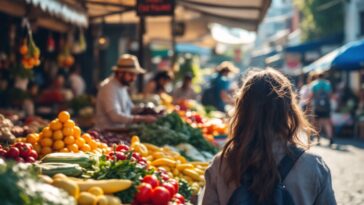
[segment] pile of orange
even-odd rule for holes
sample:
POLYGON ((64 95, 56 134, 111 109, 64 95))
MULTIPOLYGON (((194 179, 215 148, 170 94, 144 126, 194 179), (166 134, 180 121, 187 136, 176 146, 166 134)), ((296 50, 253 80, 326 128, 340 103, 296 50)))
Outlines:
POLYGON ((107 152, 108 146, 104 143, 99 142, 94 139, 87 133, 82 133, 80 128, 75 125, 74 121, 70 119, 70 115, 67 111, 63 111, 58 114, 58 118, 54 119, 48 126, 43 128, 43 129, 39 134, 35 133, 29 134, 26 139, 26 142, 31 143, 36 151, 42 156, 54 152, 74 152, 76 153, 81 151, 84 152, 92 152, 97 153, 107 152))

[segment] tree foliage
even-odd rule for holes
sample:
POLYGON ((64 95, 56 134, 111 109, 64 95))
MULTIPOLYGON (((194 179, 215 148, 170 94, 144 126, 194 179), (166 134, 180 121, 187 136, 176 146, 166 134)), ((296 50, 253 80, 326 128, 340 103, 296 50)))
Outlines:
POLYGON ((334 0, 294 0, 295 4, 301 13, 302 15, 300 28, 301 28, 303 40, 310 40, 325 37, 334 34, 343 32, 344 28, 344 1, 334 0))

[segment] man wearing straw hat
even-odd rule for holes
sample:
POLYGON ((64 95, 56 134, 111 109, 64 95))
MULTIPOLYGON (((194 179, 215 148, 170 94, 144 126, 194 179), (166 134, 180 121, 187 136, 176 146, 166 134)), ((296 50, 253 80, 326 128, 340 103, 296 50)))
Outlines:
POLYGON ((110 129, 119 128, 129 124, 143 122, 150 123, 156 120, 155 116, 145 115, 132 115, 134 106, 128 94, 128 87, 135 81, 138 74, 144 74, 145 70, 140 67, 138 60, 135 56, 129 54, 125 54, 119 57, 117 65, 112 68, 113 74, 102 82, 101 82, 97 97, 96 108, 96 127, 100 129, 110 129))

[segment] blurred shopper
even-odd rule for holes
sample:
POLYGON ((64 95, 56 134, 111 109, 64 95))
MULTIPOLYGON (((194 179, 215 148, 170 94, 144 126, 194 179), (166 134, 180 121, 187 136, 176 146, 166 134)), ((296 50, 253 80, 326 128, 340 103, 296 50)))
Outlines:
MULTIPOLYGON (((236 108, 231 121, 230 137, 222 152, 217 155, 205 173, 206 185, 202 194, 201 205, 218 205, 235 204, 237 199, 242 199, 239 204, 285 204, 289 201, 277 203, 277 193, 282 194, 282 190, 288 191, 294 204, 305 205, 336 205, 332 184, 330 171, 322 158, 304 150, 305 144, 301 140, 315 132, 310 124, 305 118, 296 101, 296 96, 289 80, 276 70, 267 69, 260 71, 252 71, 248 73, 238 94, 235 104, 236 108)), ((287 199, 286 195, 280 198, 287 199)))
POLYGON ((65 83, 65 78, 62 74, 58 74, 54 80, 52 86, 47 89, 43 91, 41 95, 39 100, 41 104, 46 105, 52 105, 57 106, 62 104, 72 99, 73 98, 73 94, 70 90, 66 88, 65 83))
POLYGON ((311 102, 311 83, 317 78, 317 74, 314 72, 310 72, 308 75, 306 82, 300 89, 299 92, 299 104, 303 111, 304 111, 309 114, 309 113, 312 109, 311 102))
POLYGON ((231 82, 229 78, 228 77, 230 73, 235 74, 239 72, 239 69, 234 66, 231 62, 226 61, 222 63, 216 68, 217 73, 212 79, 210 82, 210 87, 205 90, 202 96, 202 104, 207 105, 213 106, 214 107, 218 110, 222 112, 226 112, 225 106, 228 104, 232 105, 234 102, 233 98, 229 93, 229 92, 231 88, 231 82))
POLYGON ((128 87, 135 81, 138 74, 144 74, 145 70, 141 68, 136 57, 132 55, 126 54, 120 57, 117 65, 113 67, 113 75, 105 79, 101 84, 98 92, 96 106, 96 127, 100 129, 110 129, 122 127, 128 124, 142 122, 152 123, 157 119, 153 116, 147 115, 143 116, 139 115, 133 115, 134 106, 129 96, 128 87))
MULTIPOLYGON (((312 94, 311 95, 314 114, 314 115, 316 119, 317 129, 319 130, 324 129, 325 133, 329 139, 330 141, 330 145, 334 144, 333 143, 333 128, 331 120, 331 102, 332 88, 330 82, 324 79, 324 75, 325 74, 321 73, 317 75, 317 79, 311 83, 311 90, 312 94)), ((318 139, 318 145, 320 142, 320 135, 317 135, 318 139)))
POLYGON ((72 91, 74 95, 74 96, 78 96, 84 94, 85 92, 86 87, 85 82, 81 75, 80 74, 80 68, 78 67, 74 67, 71 69, 71 73, 69 77, 69 80, 72 91))
POLYGON ((193 90, 192 85, 192 78, 191 74, 186 74, 183 79, 182 85, 174 90, 173 95, 175 101, 177 102, 181 100, 191 100, 189 99, 196 100, 197 98, 197 93, 193 90))
POLYGON ((167 89, 166 88, 168 84, 172 82, 173 78, 173 74, 171 72, 167 71, 159 71, 146 85, 144 91, 144 93, 146 96, 156 94, 158 95, 163 93, 167 93, 167 89))

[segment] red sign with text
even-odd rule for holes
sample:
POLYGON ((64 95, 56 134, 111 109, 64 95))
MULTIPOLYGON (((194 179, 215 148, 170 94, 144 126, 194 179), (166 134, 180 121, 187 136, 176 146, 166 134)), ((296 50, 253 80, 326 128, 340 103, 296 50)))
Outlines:
POLYGON ((175 5, 175 1, 173 0, 138 0, 137 2, 137 6, 136 8, 138 17, 139 16, 154 16, 169 15, 173 15, 175 5))

